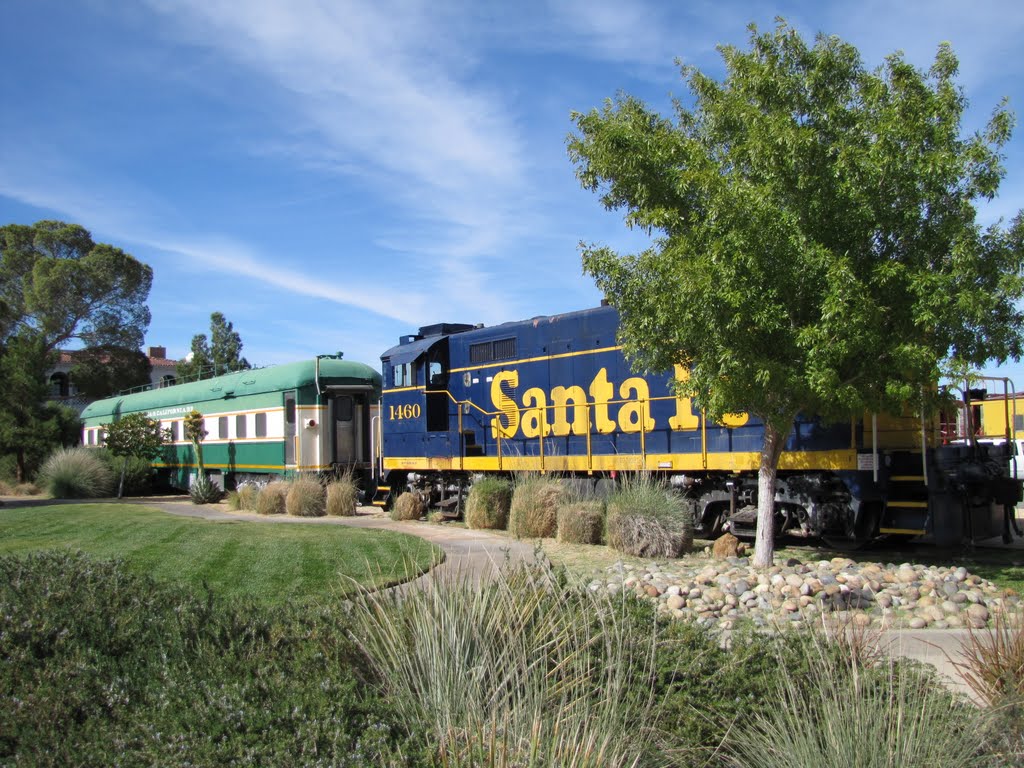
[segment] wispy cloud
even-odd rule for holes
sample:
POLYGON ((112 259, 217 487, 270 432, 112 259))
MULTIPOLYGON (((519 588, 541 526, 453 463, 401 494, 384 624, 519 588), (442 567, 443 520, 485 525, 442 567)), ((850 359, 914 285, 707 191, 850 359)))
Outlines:
POLYGON ((243 13, 232 0, 152 0, 151 5, 164 14, 184 41, 204 46, 248 67, 277 92, 266 93, 283 110, 282 123, 290 125, 294 138, 289 149, 308 164, 359 175, 418 216, 440 223, 450 222, 486 253, 502 240, 502 223, 515 219, 509 203, 525 182, 523 150, 514 122, 497 94, 465 84, 462 68, 468 65, 457 43, 426 4, 254 0, 245 4, 243 13), (473 213, 491 212, 482 224, 473 213))

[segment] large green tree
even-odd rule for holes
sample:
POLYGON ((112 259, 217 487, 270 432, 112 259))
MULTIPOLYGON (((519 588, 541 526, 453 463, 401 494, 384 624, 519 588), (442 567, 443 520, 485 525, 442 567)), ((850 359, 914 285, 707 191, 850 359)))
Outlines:
POLYGON ((71 377, 80 393, 91 399, 103 398, 124 390, 151 384, 152 365, 147 355, 139 350, 113 346, 97 346, 76 353, 74 365, 71 370, 71 377))
POLYGON ((24 478, 27 468, 22 443, 25 434, 43 434, 47 418, 42 408, 42 396, 28 382, 38 380, 43 387, 45 370, 53 363, 55 351, 71 343, 89 349, 100 347, 139 348, 151 316, 146 303, 152 280, 151 269, 117 247, 93 242, 90 232, 78 225, 55 221, 41 221, 29 226, 13 224, 0 227, 0 389, 6 396, 0 402, 0 451, 17 454, 18 476, 24 478))
POLYGON ((190 359, 180 362, 177 367, 178 378, 183 381, 197 380, 239 370, 245 370, 252 367, 241 354, 243 345, 239 334, 221 312, 213 312, 211 317, 209 338, 206 334, 197 334, 192 338, 190 359))
POLYGON ((726 75, 719 81, 688 65, 681 68, 692 98, 676 103, 674 119, 662 117, 626 94, 589 113, 572 115, 578 131, 569 137, 569 152, 583 187, 599 192, 606 208, 624 210, 627 224, 656 235, 651 248, 626 256, 604 247, 583 246, 583 265, 621 314, 621 341, 627 354, 649 371, 687 365, 691 377, 680 385, 715 420, 728 413, 749 412, 765 424, 759 467, 758 529, 754 563, 764 567, 773 561, 774 490, 779 457, 799 411, 839 419, 868 410, 898 411, 922 406, 949 361, 972 365, 1021 357, 1024 319, 1017 303, 1024 294, 1024 219, 981 227, 975 204, 993 198, 1004 175, 1001 149, 1010 137, 1013 119, 1004 102, 995 108, 985 130, 965 137, 960 126, 967 101, 955 80, 959 64, 948 44, 940 45, 933 66, 924 73, 895 53, 876 69, 866 68, 856 48, 836 38, 819 35, 812 47, 781 19, 771 34, 750 26, 749 49, 720 46, 726 75))

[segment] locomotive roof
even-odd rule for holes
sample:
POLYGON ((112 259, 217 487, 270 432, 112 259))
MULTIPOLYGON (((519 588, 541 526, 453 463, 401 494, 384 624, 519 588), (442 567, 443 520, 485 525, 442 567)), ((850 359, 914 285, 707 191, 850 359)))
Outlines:
MULTIPOLYGON (((111 397, 91 403, 82 413, 83 419, 111 416, 115 414, 144 411, 221 399, 229 395, 237 397, 315 385, 317 364, 315 358, 266 368, 244 370, 208 379, 111 397)), ((324 356, 319 362, 320 378, 329 384, 342 385, 370 384, 379 389, 381 375, 372 368, 362 363, 324 356)))
POLYGON ((518 326, 531 325, 535 327, 567 321, 581 320, 590 317, 599 317, 617 311, 608 305, 601 306, 548 316, 538 316, 522 320, 507 322, 492 326, 469 326, 443 323, 421 328, 421 335, 402 337, 401 343, 383 352, 380 358, 394 364, 399 364, 412 361, 428 350, 432 345, 445 338, 455 335, 464 336, 470 339, 491 337, 509 332, 518 326), (458 328, 454 333, 444 333, 429 335, 422 333, 425 329, 458 328))

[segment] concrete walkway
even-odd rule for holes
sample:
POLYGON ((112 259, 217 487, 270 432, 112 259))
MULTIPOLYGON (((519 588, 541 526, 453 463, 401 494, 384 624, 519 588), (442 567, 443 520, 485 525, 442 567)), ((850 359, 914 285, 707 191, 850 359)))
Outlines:
MULTIPOLYGON (((439 546, 445 554, 444 561, 419 578, 400 586, 402 590, 429 586, 436 581, 451 577, 472 578, 475 583, 494 576, 504 562, 532 562, 537 554, 534 545, 477 530, 418 522, 397 522, 373 507, 362 507, 356 517, 327 517, 311 518, 259 515, 252 513, 227 511, 218 505, 194 505, 184 496, 122 499, 122 502, 152 507, 171 514, 219 522, 256 522, 272 524, 339 525, 393 531, 419 537, 439 546)), ((933 665, 952 687, 965 693, 969 690, 954 662, 961 661, 960 652, 969 636, 967 629, 925 630, 898 629, 881 632, 880 641, 887 652, 933 665)), ((21 499, 17 497, 4 497, 1 502, 7 508, 84 502, 21 499)), ((110 503, 115 499, 95 500, 110 503)))

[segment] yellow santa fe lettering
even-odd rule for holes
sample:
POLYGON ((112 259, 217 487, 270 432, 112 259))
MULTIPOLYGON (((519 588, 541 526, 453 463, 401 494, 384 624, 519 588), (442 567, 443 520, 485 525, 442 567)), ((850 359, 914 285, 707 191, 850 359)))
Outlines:
MULTIPOLYGON (((676 414, 668 419, 671 429, 678 431, 695 430, 699 427, 699 417, 693 413, 691 397, 676 397, 676 414)), ((690 377, 689 370, 683 366, 677 364, 674 368, 676 382, 686 382, 690 377)))
POLYGON ((542 432, 545 437, 550 433, 550 429, 546 423, 546 417, 547 399, 544 391, 539 388, 530 388, 524 393, 523 398, 524 413, 522 419, 522 430, 524 437, 532 438, 541 436, 542 432))
POLYGON ((565 436, 571 433, 578 435, 586 434, 589 430, 589 420, 586 394, 582 387, 576 386, 565 387, 557 386, 551 390, 551 402, 553 414, 551 433, 556 436, 565 436), (572 403, 572 420, 569 419, 569 403, 572 403))
POLYGON ((519 412, 515 399, 507 392, 518 386, 519 380, 518 371, 502 371, 495 374, 491 383, 490 393, 493 409, 502 412, 491 419, 491 427, 492 437, 513 438, 519 429, 519 412))
POLYGON ((609 382, 606 368, 601 368, 589 386, 589 392, 594 402, 594 416, 597 432, 601 434, 610 434, 616 430, 616 422, 610 419, 608 405, 614 394, 614 386, 609 382))
POLYGON ((625 433, 650 432, 655 428, 655 421, 651 415, 649 386, 644 378, 638 377, 632 377, 622 382, 619 391, 621 399, 630 401, 623 404, 618 413, 618 421, 620 429, 625 433))

